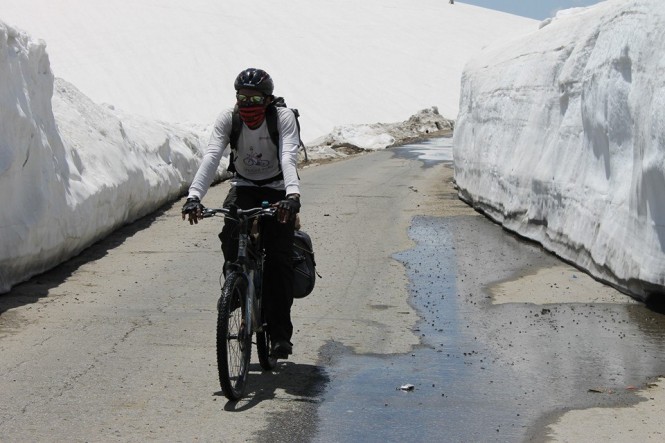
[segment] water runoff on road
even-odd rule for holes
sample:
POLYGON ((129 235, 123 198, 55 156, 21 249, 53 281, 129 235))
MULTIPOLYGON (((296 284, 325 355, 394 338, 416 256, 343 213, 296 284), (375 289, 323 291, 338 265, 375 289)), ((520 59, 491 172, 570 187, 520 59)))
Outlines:
MULTIPOLYGON (((635 303, 600 304, 590 303, 571 303, 540 305, 525 303, 494 304, 487 288, 493 283, 508 279, 527 269, 545 268, 560 265, 560 261, 536 245, 523 241, 480 216, 416 217, 408 233, 417 245, 414 249, 398 253, 394 257, 405 265, 410 281, 410 301, 421 317, 415 331, 421 336, 421 345, 407 354, 390 356, 356 355, 342 349, 327 370, 330 379, 318 408, 318 430, 313 442, 523 441, 558 411, 569 409, 626 404, 639 401, 631 387, 643 385, 648 378, 665 372, 665 317, 635 303)), ((452 161, 452 138, 444 138, 394 149, 396 155, 423 160, 425 166, 452 161)))

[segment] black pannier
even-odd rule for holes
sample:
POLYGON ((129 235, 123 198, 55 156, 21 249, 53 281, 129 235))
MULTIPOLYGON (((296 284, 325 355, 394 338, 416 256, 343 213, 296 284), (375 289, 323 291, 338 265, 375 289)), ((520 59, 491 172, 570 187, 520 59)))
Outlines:
POLYGON ((294 298, 303 298, 310 294, 314 288, 317 274, 315 268, 316 265, 314 255, 311 238, 308 234, 300 230, 296 230, 294 237, 293 266, 294 264, 294 298))

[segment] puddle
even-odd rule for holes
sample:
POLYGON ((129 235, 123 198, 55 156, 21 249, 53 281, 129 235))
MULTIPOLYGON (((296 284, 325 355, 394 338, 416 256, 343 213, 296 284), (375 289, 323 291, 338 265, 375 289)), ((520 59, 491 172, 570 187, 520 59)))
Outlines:
POLYGON ((397 147, 391 149, 397 157, 406 158, 416 158, 424 162, 424 167, 428 167, 441 162, 452 163, 453 159, 453 140, 452 135, 447 137, 433 138, 417 144, 410 144, 397 147))
MULTIPOLYGON (((535 436, 542 438, 550 421, 566 410, 634 404, 644 400, 636 391, 651 378, 665 373, 665 318, 569 266, 533 243, 523 241, 480 216, 415 217, 409 232, 417 247, 394 256, 405 266, 409 280, 410 302, 421 318, 417 326, 422 345, 407 354, 390 356, 352 355, 348 349, 337 349, 331 364, 325 368, 330 381, 318 409, 319 427, 314 442, 457 441, 521 441, 535 436), (414 385, 413 391, 401 391, 399 387, 408 384, 414 385)), ((392 149, 396 156, 422 159, 424 167, 452 160, 452 137, 392 149)))
MULTIPOLYGON (((610 406, 639 402, 635 387, 644 385, 648 378, 665 372, 665 316, 651 312, 642 305, 619 299, 619 303, 589 303, 588 299, 540 306, 528 302, 495 304, 489 288, 497 282, 516 282, 515 275, 537 275, 540 270, 561 267, 561 262, 535 245, 517 239, 482 217, 462 216, 445 218, 419 217, 414 220, 409 234, 418 246, 394 257, 405 264, 410 280, 411 303, 421 316, 418 329, 423 345, 409 354, 383 357, 343 354, 327 370, 330 380, 319 409, 319 430, 315 442, 387 441, 431 441, 519 441, 525 439, 543 417, 565 409, 610 406), (414 384, 414 391, 406 392, 397 389, 404 384, 414 384)), ((532 282, 531 294, 552 291, 545 278, 540 286, 532 282)))

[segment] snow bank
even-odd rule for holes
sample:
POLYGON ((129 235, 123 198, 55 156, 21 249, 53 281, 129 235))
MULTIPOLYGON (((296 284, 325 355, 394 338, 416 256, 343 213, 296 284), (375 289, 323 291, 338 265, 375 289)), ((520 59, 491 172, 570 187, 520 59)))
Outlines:
POLYGON ((309 142, 343 124, 402 121, 419 110, 435 105, 445 117, 452 118, 458 113, 460 74, 469 57, 490 43, 511 39, 536 29, 539 21, 465 4, 452 5, 442 0, 283 1, 254 0, 250 7, 269 22, 262 26, 248 24, 247 6, 237 1, 201 0, 66 0, 1 0, 0 18, 47 41, 53 69, 56 75, 69 81, 95 102, 109 103, 133 113, 161 120, 180 122, 212 122, 222 109, 235 101, 232 85, 239 71, 250 66, 264 68, 274 77, 276 94, 285 97, 287 103, 300 110, 304 142, 309 142))
POLYGON ((461 197, 511 230, 539 242, 551 251, 641 299, 665 290, 665 79, 662 74, 665 66, 665 3, 659 0, 616 0, 561 14, 524 39, 483 53, 469 63, 463 73, 460 107, 454 138, 455 177, 461 197))
MULTIPOLYGON (((35 41, 27 34, 0 22, 0 200, 4 204, 0 216, 0 293, 8 291, 12 285, 51 268, 68 259, 117 228, 151 212, 185 193, 197 169, 208 138, 210 128, 157 122, 95 103, 66 81, 53 78, 44 41, 35 41)), ((434 108, 424 111, 401 123, 338 127, 340 134, 322 137, 324 145, 310 147, 310 159, 345 156, 341 147, 353 146, 357 150, 385 148, 398 142, 413 139, 435 130, 450 128, 452 124, 434 108)), ((225 158, 220 166, 219 179, 223 176, 227 162, 225 158)))
POLYGON ((160 206, 178 197, 187 187, 196 170, 206 140, 202 130, 195 128, 180 128, 133 117, 92 102, 71 85, 53 77, 44 41, 35 41, 26 34, 0 22, 0 199, 3 207, 0 213, 0 293, 9 290, 11 285, 44 271, 71 257, 121 225, 154 211, 160 206))
POLYGON ((440 115, 437 107, 432 107, 420 111, 404 122, 394 123, 381 123, 357 125, 338 126, 329 134, 312 141, 308 147, 309 157, 313 159, 342 157, 349 153, 356 153, 362 151, 373 151, 383 149, 451 132, 455 122, 440 115))

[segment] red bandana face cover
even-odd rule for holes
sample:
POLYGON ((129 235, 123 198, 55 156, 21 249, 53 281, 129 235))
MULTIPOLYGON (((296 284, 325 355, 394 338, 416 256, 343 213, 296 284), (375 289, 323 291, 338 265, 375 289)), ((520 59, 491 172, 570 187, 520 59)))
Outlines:
POLYGON ((256 105, 254 106, 239 106, 239 112, 241 120, 251 129, 255 129, 259 127, 262 123, 265 117, 266 109, 264 105, 256 105))

